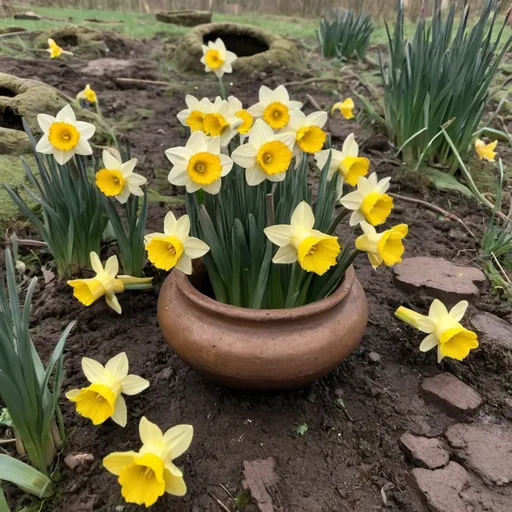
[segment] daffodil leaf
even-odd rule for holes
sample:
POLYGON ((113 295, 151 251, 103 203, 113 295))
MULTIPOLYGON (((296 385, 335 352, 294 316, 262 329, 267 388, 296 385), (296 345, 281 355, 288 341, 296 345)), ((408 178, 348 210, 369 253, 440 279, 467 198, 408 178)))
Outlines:
POLYGON ((459 192, 468 197, 474 197, 471 191, 466 186, 461 183, 452 175, 437 169, 428 167, 421 170, 431 181, 436 188, 440 190, 450 190, 459 192))

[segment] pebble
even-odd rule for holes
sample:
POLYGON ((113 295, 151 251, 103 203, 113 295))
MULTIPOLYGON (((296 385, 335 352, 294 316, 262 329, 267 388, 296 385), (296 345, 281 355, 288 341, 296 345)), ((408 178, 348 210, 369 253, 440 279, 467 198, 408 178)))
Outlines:
POLYGON ((312 390, 307 396, 306 398, 309 402, 314 403, 316 402, 317 395, 312 390))
POLYGON ((376 364, 380 364, 381 362, 381 356, 377 353, 372 351, 368 354, 368 358, 370 362, 376 364))

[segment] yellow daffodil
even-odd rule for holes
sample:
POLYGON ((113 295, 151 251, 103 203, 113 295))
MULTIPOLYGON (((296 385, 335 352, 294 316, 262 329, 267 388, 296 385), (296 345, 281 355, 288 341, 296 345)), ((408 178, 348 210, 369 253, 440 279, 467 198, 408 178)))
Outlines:
POLYGON ((88 141, 94 134, 96 129, 94 125, 89 123, 76 120, 75 114, 70 105, 67 105, 61 109, 55 117, 45 114, 38 114, 37 120, 43 134, 36 147, 37 152, 45 154, 52 154, 57 162, 62 165, 68 162, 75 154, 80 155, 92 155, 92 149, 88 141))
POLYGON ((420 346, 420 351, 425 352, 437 347, 438 363, 445 357, 461 360, 468 356, 469 352, 479 346, 476 333, 464 328, 460 323, 468 307, 468 301, 462 301, 455 305, 449 312, 443 303, 436 298, 431 304, 428 317, 402 306, 398 308, 395 314, 399 319, 421 331, 428 334, 423 340, 420 346))
POLYGON ((119 267, 117 256, 111 256, 107 261, 104 268, 98 256, 95 252, 91 252, 90 255, 91 266, 96 274, 94 278, 70 280, 66 282, 74 289, 74 297, 80 301, 83 305, 88 306, 92 304, 104 295, 107 303, 118 314, 122 314, 122 309, 117 299, 116 294, 121 293, 126 289, 150 289, 152 278, 140 278, 124 275, 118 275, 119 267))
POLYGON ((363 220, 360 224, 364 234, 358 237, 355 242, 356 248, 361 251, 366 252, 374 270, 383 263, 388 266, 392 266, 402 261, 402 256, 404 252, 403 239, 408 234, 408 226, 404 223, 378 234, 374 227, 363 220))
POLYGON ((216 194, 220 191, 222 178, 232 170, 233 162, 230 157, 220 152, 220 137, 207 137, 203 132, 194 132, 188 140, 185 147, 170 148, 164 152, 173 165, 168 177, 169 183, 179 186, 185 186, 189 194, 201 189, 211 194, 216 194))
POLYGON ((306 116, 301 110, 294 110, 290 112, 290 119, 287 126, 283 131, 293 133, 295 138, 294 155, 298 155, 301 151, 305 153, 315 153, 321 150, 325 143, 327 136, 326 132, 322 129, 326 122, 328 117, 327 113, 322 111, 314 112, 306 116))
POLYGON ((49 48, 47 50, 49 53, 51 58, 53 59, 58 57, 64 54, 65 55, 73 55, 72 52, 67 51, 62 49, 52 38, 48 39, 48 44, 49 48))
POLYGON ((148 234, 145 238, 145 246, 148 253, 148 259, 152 262, 155 267, 168 271, 175 267, 179 270, 188 275, 192 274, 192 260, 201 257, 209 251, 209 246, 199 239, 189 236, 190 228, 190 221, 188 215, 184 215, 177 220, 172 212, 168 212, 165 217, 164 222, 164 233, 156 233, 148 234))
MULTIPOLYGON (((192 132, 199 131, 204 131, 204 126, 203 124, 205 116, 212 111, 214 104, 206 97, 199 100, 192 95, 186 94, 185 101, 187 108, 179 112, 177 116, 178 120, 184 126, 188 126, 192 132)), ((217 97, 216 103, 222 101, 220 97, 217 97)))
POLYGON ((486 160, 490 162, 494 162, 497 153, 494 151, 497 147, 498 141, 496 140, 491 143, 487 144, 480 139, 476 139, 475 144, 475 150, 480 160, 486 160))
POLYGON ((315 153, 315 159, 318 167, 321 171, 326 164, 329 156, 329 152, 331 152, 331 158, 327 177, 329 182, 337 172, 338 174, 337 193, 337 197, 341 197, 343 193, 343 186, 345 182, 352 186, 357 186, 359 177, 367 175, 370 165, 370 161, 366 158, 358 156, 359 149, 353 133, 345 139, 342 148, 342 152, 334 149, 328 150, 323 150, 315 153))
POLYGON ((203 122, 204 133, 211 137, 219 137, 221 147, 226 147, 234 136, 237 134, 237 127, 241 125, 243 122, 242 118, 236 115, 228 101, 224 100, 218 101, 219 97, 214 103, 209 113, 205 114, 203 122))
POLYGON ((108 151, 104 150, 102 156, 105 167, 96 173, 96 184, 103 194, 107 196, 113 196, 122 204, 126 203, 130 195, 143 196, 144 193, 140 186, 146 184, 147 179, 140 175, 133 172, 137 163, 137 159, 132 159, 123 163, 115 157, 108 151))
POLYGON ((234 162, 246 170, 246 180, 249 186, 256 186, 266 180, 274 182, 279 182, 284 180, 293 156, 292 150, 295 139, 294 133, 285 133, 275 134, 271 128, 262 120, 258 118, 250 132, 248 142, 240 146, 233 151, 232 156, 234 162))
POLYGON ((346 119, 350 119, 354 117, 353 111, 355 107, 353 100, 350 98, 348 98, 343 101, 335 103, 331 109, 331 117, 337 109, 342 115, 346 119))
POLYGON ((108 455, 103 459, 103 465, 111 473, 118 476, 118 481, 121 486, 121 493, 126 502, 150 507, 165 493, 177 496, 185 496, 187 489, 182 472, 172 461, 181 456, 190 446, 193 436, 193 427, 189 425, 177 425, 163 433, 159 427, 142 416, 139 425, 139 435, 142 442, 142 446, 139 451, 115 452, 108 455))
POLYGON ((297 101, 291 101, 287 90, 282 84, 273 90, 263 85, 259 91, 259 102, 249 108, 248 112, 256 118, 261 118, 274 130, 279 130, 287 126, 290 119, 290 112, 294 110, 298 110, 302 107, 302 103, 297 101))
POLYGON ((250 131, 254 123, 254 118, 247 110, 243 108, 242 102, 234 96, 229 96, 227 100, 229 104, 234 115, 241 119, 242 123, 236 127, 239 134, 243 137, 247 135, 250 131))
POLYGON ((91 384, 87 387, 79 389, 73 389, 66 393, 66 397, 76 404, 76 409, 79 414, 91 420, 95 426, 101 424, 109 418, 122 427, 126 427, 127 419, 127 410, 125 401, 122 394, 131 395, 139 394, 149 386, 149 382, 141 377, 128 373, 129 365, 126 353, 122 352, 108 361, 105 366, 94 360, 86 357, 82 358, 82 369, 85 376, 91 384))
POLYGON ((290 225, 277 225, 264 228, 265 235, 279 248, 272 261, 275 263, 288 264, 298 261, 299 265, 306 271, 322 275, 330 268, 336 264, 341 249, 337 238, 323 233, 313 228, 315 221, 313 210, 304 200, 295 209, 292 215, 290 225))
POLYGON ((93 104, 97 103, 97 96, 95 91, 91 88, 89 84, 87 84, 85 88, 85 89, 78 93, 76 99, 78 100, 85 99, 88 103, 93 104))
POLYGON ((393 199, 386 193, 389 188, 389 184, 390 178, 385 178, 379 181, 378 180, 376 173, 372 173, 368 178, 361 176, 358 181, 357 190, 348 194, 340 199, 340 203, 346 208, 353 211, 349 223, 350 226, 354 226, 365 220, 374 227, 384 223, 391 212, 393 205, 393 199))
POLYGON ((237 59, 237 54, 227 50, 223 41, 218 37, 215 42, 209 41, 207 45, 202 45, 203 56, 201 59, 201 63, 205 65, 205 72, 213 72, 216 76, 220 78, 226 73, 230 73, 233 71, 232 66, 233 62, 237 59))

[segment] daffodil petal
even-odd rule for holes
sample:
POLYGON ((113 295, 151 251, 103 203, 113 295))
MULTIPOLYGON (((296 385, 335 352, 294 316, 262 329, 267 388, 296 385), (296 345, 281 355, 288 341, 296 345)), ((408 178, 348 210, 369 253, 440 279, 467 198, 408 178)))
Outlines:
POLYGON ((458 303, 450 310, 449 314, 455 321, 459 322, 464 316, 467 310, 469 304, 468 301, 463 300, 458 303))
POLYGON ((177 425, 167 430, 163 437, 164 442, 166 446, 170 450, 173 459, 177 458, 183 454, 189 447, 193 438, 193 425, 177 425))
POLYGON ((120 393, 116 400, 113 413, 111 418, 115 423, 124 428, 127 423, 127 410, 126 403, 124 399, 120 393))
POLYGON ((423 339, 420 345, 419 350, 422 352, 426 352, 432 349, 438 345, 438 340, 436 336, 432 333, 431 333, 423 339))
POLYGON ((150 422, 145 416, 141 418, 139 425, 139 435, 141 440, 144 445, 152 445, 159 444, 163 442, 163 434, 160 428, 155 424, 150 422))
POLYGON ((128 358, 125 352, 122 352, 117 355, 109 360, 105 365, 105 369, 112 374, 113 378, 120 381, 125 378, 128 374, 129 369, 129 365, 128 358))
POLYGON ((439 300, 438 299, 434 299, 434 300, 431 304, 429 311, 429 316, 433 319, 437 319, 442 317, 448 315, 448 312, 445 305, 439 300))
POLYGON ((96 274, 103 272, 103 266, 99 257, 95 252, 91 252, 90 255, 91 268, 93 269, 96 274))
POLYGON ((289 264, 293 263, 298 260, 298 255, 297 250, 294 246, 290 244, 279 248, 274 257, 272 261, 277 264, 289 264))
POLYGON ((184 480, 182 476, 180 477, 174 475, 168 471, 164 471, 165 487, 165 491, 169 494, 176 496, 185 496, 187 492, 187 488, 184 480))
POLYGON ((127 395, 135 395, 140 393, 149 387, 149 381, 139 376, 131 374, 123 378, 121 382, 121 392, 127 395))
POLYGON ((133 451, 128 451, 126 452, 114 452, 106 456, 103 460, 103 466, 111 473, 118 476, 121 470, 125 467, 133 463, 134 457, 138 454, 133 451))
POLYGON ((300 202, 293 212, 291 219, 291 226, 297 226, 303 229, 312 229, 314 225, 315 221, 314 215, 311 206, 305 201, 300 202))
POLYGON ((82 370, 86 378, 90 383, 94 383, 100 379, 104 373, 105 368, 102 364, 92 359, 83 356, 81 363, 82 370))

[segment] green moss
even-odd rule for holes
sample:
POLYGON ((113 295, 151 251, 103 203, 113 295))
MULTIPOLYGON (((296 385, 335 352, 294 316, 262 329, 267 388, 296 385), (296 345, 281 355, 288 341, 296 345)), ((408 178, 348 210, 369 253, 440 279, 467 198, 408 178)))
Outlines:
POLYGON ((28 137, 25 132, 22 131, 4 128, 0 126, 0 154, 9 155, 23 155, 31 152, 31 145, 28 137))
MULTIPOLYGON (((470 161, 469 166, 472 178, 480 192, 485 193, 495 194, 497 185, 497 172, 495 167, 493 164, 482 162, 476 158, 475 158, 470 161)), ((504 169, 504 185, 503 189, 506 191, 512 182, 512 167, 507 165, 504 169)))

